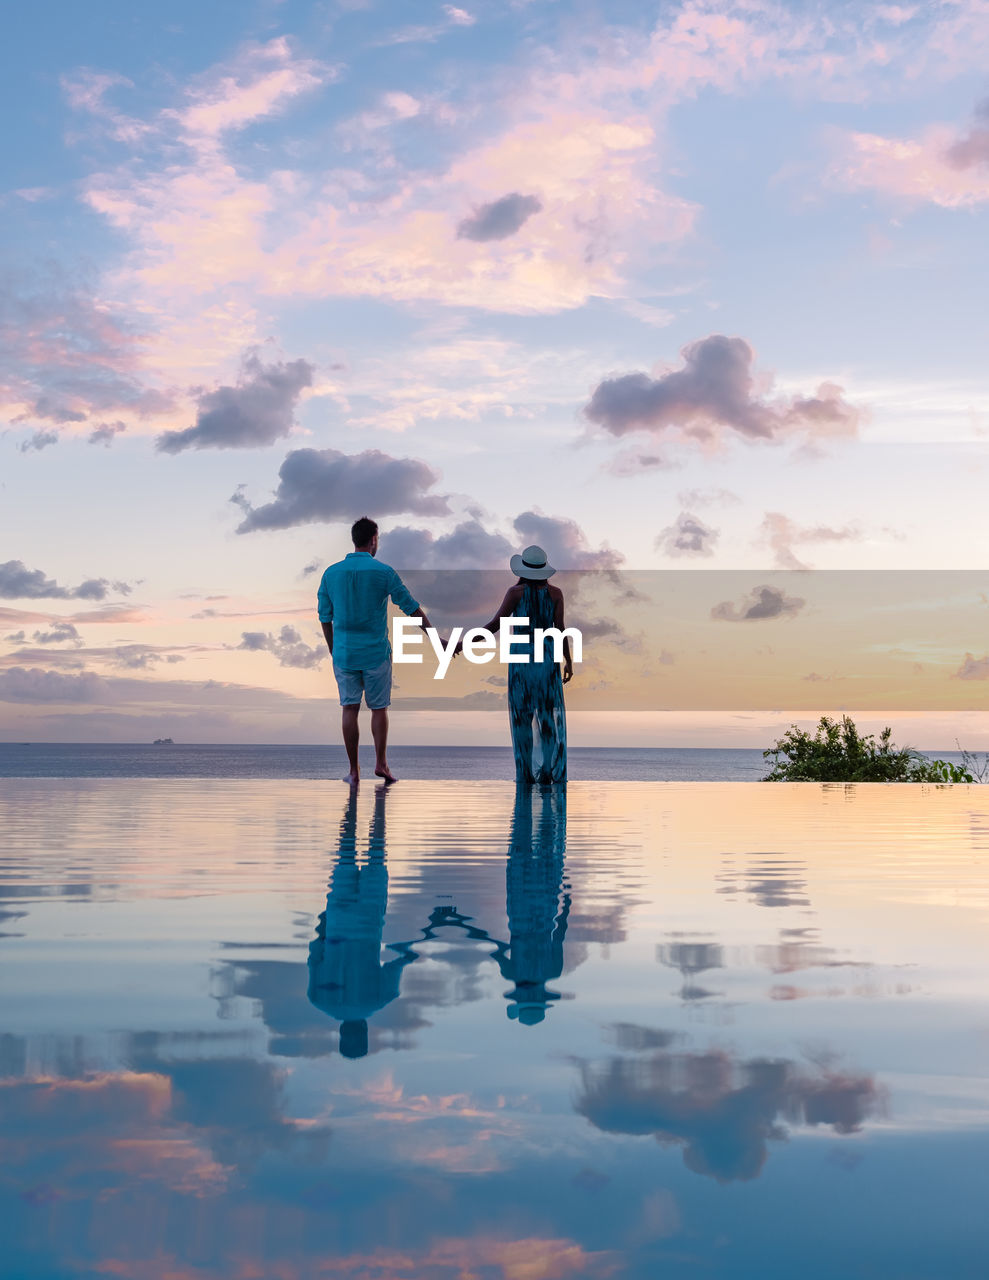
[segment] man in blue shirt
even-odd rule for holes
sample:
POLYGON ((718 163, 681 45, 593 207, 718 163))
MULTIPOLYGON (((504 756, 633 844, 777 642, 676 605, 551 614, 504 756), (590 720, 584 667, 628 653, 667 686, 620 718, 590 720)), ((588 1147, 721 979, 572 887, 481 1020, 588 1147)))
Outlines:
POLYGON ((351 533, 355 549, 342 560, 325 569, 318 591, 318 614, 333 663, 342 709, 342 729, 350 770, 344 781, 355 786, 359 781, 358 747, 359 739, 358 715, 363 694, 371 713, 371 729, 376 755, 375 774, 389 783, 398 780, 388 767, 386 753, 392 674, 392 657, 387 624, 387 602, 389 597, 404 614, 421 619, 425 628, 431 624, 394 569, 374 559, 378 548, 378 525, 366 516, 355 521, 351 533))

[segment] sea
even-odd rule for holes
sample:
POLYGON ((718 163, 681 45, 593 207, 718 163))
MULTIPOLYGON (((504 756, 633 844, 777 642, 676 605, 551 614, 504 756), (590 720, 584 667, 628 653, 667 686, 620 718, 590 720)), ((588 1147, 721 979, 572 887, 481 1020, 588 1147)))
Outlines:
MULTIPOLYGON (((298 780, 336 778, 346 772, 346 758, 340 745, 120 744, 0 743, 0 778, 225 778, 298 780)), ((749 782, 763 779, 769 767, 760 749, 570 747, 568 754, 568 775, 571 781, 646 781, 749 782)), ((509 747, 397 745, 389 749, 389 764, 399 777, 426 780, 511 780, 514 776, 513 756, 509 747)), ((373 757, 369 748, 361 757, 363 772, 373 774, 373 757)), ((960 753, 939 751, 925 753, 961 763, 960 753)))

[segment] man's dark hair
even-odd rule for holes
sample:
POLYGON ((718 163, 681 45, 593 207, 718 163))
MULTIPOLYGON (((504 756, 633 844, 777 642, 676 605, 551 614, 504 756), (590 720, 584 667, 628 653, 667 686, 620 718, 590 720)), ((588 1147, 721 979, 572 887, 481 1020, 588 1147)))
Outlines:
POLYGON ((356 1059, 367 1055, 369 1046, 368 1025, 366 1020, 346 1020, 341 1023, 339 1033, 339 1046, 341 1055, 350 1059, 356 1059))
POLYGON ((359 548, 367 546, 378 532, 378 526, 376 522, 365 516, 358 519, 352 526, 351 535, 355 548, 359 548))

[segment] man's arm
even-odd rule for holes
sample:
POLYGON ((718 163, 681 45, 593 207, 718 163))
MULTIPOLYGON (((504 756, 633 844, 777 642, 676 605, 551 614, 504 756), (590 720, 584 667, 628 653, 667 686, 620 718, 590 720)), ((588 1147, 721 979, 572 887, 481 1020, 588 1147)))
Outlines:
POLYGON ((420 608, 417 608, 407 616, 421 619, 423 628, 430 628, 432 625, 424 611, 420 608))
MULTIPOLYGON (((409 617, 420 619, 424 629, 429 629, 432 625, 425 613, 411 594, 396 571, 392 569, 392 577, 389 594, 394 604, 409 617)), ((441 637, 442 643, 446 646, 447 640, 441 637)))
POLYGON ((391 568, 388 589, 388 593, 394 605, 409 617, 425 617, 419 605, 406 586, 397 572, 391 568))
POLYGON ((332 602, 325 584, 325 576, 320 582, 317 594, 317 611, 329 652, 332 658, 333 646, 333 611, 332 602))

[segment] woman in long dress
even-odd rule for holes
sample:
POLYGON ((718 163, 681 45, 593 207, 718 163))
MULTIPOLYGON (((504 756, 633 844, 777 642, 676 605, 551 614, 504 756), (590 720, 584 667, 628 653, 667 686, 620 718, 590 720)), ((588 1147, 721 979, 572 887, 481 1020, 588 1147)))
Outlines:
POLYGON ((549 564, 544 549, 533 545, 511 558, 510 566, 519 579, 507 592, 499 609, 486 628, 497 633, 501 617, 528 617, 528 632, 521 631, 513 642, 512 653, 528 656, 528 660, 508 663, 508 698, 517 783, 544 783, 566 782, 566 724, 563 687, 574 676, 569 636, 564 639, 562 675, 551 638, 543 638, 536 653, 533 639, 537 628, 564 628, 564 599, 562 591, 547 580, 557 571, 549 564))

